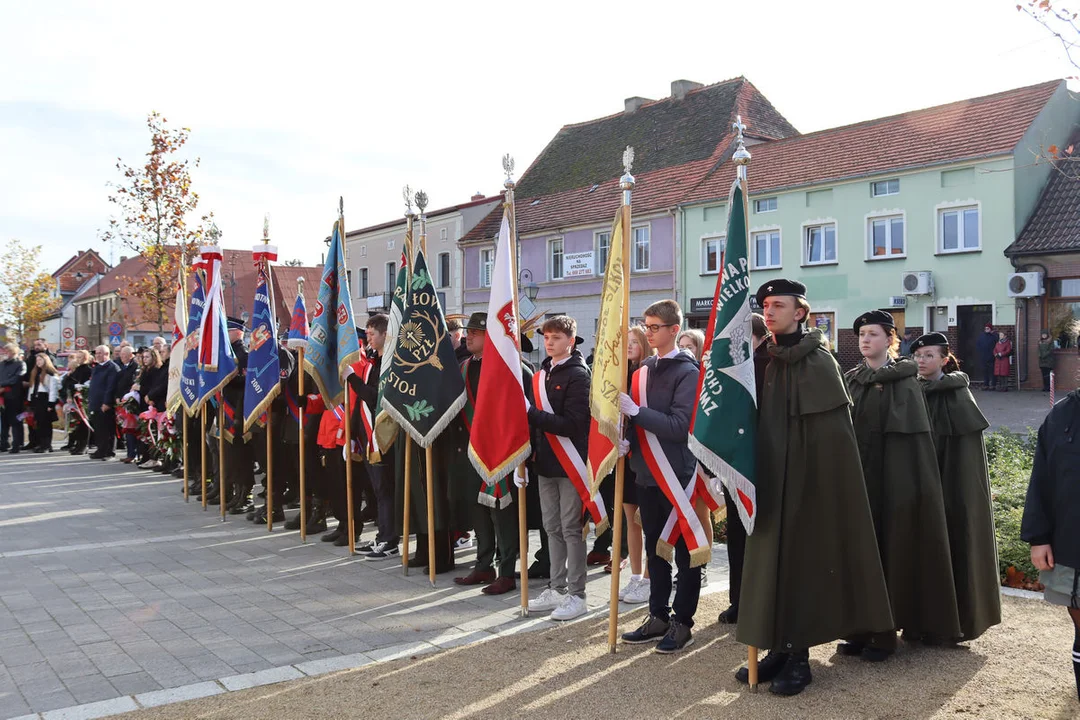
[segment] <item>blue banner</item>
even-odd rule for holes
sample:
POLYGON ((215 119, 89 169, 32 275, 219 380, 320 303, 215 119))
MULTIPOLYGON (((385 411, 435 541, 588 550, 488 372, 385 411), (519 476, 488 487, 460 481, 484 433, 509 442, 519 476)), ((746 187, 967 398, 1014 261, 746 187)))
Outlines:
POLYGON ((192 294, 188 315, 188 320, 184 342, 185 348, 183 359, 180 392, 182 402, 189 415, 194 415, 200 407, 198 388, 198 368, 199 340, 201 323, 204 307, 204 291, 202 273, 197 265, 194 272, 195 288, 192 294))
POLYGON ((338 220, 334 226, 332 237, 318 292, 305 359, 305 368, 314 378, 327 405, 335 406, 343 402, 344 394, 340 374, 344 368, 359 360, 360 352, 348 283, 344 255, 342 220, 338 220))
POLYGON ((245 388, 243 425, 246 432, 260 418, 280 391, 280 362, 278 352, 276 320, 272 309, 273 303, 265 264, 260 262, 253 306, 251 339, 248 352, 245 388))

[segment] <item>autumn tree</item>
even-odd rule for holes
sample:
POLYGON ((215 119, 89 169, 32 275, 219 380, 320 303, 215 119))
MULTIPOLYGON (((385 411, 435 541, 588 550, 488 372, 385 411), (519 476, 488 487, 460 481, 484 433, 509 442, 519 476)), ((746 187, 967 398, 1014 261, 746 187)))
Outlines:
POLYGON ((56 282, 49 273, 42 271, 40 263, 41 246, 26 247, 18 239, 11 239, 0 259, 0 317, 20 340, 42 328, 44 320, 59 308, 60 300, 55 290, 56 282))
MULTIPOLYGON (((109 201, 116 206, 116 214, 110 219, 108 229, 100 234, 104 242, 116 241, 140 255, 145 263, 145 270, 134 277, 123 276, 121 295, 130 300, 139 309, 132 321, 157 323, 160 332, 165 330, 168 312, 175 300, 175 284, 180 262, 189 265, 197 250, 203 228, 188 225, 198 205, 199 196, 192 188, 190 169, 199 165, 199 159, 180 159, 179 152, 189 139, 190 129, 169 127, 166 118, 153 111, 146 119, 151 138, 150 149, 142 166, 130 166, 118 158, 116 166, 122 177, 119 183, 110 183, 109 201)), ((204 223, 208 216, 199 218, 204 223)))
POLYGON ((1061 45, 1067 59, 1074 68, 1080 69, 1080 55, 1077 50, 1080 45, 1080 13, 1067 3, 1054 0, 1026 0, 1016 5, 1018 11, 1027 15, 1043 26, 1061 45))

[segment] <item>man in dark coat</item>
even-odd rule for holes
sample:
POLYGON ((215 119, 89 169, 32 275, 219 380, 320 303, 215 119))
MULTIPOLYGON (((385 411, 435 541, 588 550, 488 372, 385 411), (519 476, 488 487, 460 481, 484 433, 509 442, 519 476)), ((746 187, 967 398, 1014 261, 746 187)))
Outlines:
POLYGON ((0 451, 7 451, 14 454, 20 452, 23 448, 24 435, 22 421, 16 418, 23 412, 25 394, 23 384, 27 366, 20 357, 19 347, 14 343, 9 343, 3 347, 3 358, 0 362, 0 399, 3 403, 2 414, 2 427, 0 431, 0 451), (7 444, 10 429, 11 445, 7 444))
MULTIPOLYGON (((229 339, 236 362, 237 373, 223 389, 222 394, 225 404, 225 439, 224 462, 227 481, 220 479, 223 488, 226 484, 232 492, 231 497, 222 497, 221 502, 229 503, 230 507, 243 507, 254 485, 254 464, 253 447, 248 441, 243 430, 245 381, 248 353, 244 343, 244 321, 234 317, 227 317, 229 339)), ((285 521, 283 508, 275 507, 273 521, 285 521)), ((255 512, 250 512, 250 519, 255 520, 255 512)), ((221 487, 215 493, 220 495, 221 487)))
POLYGON ((109 359, 110 352, 108 346, 102 345, 95 348, 95 358, 97 363, 92 372, 88 396, 87 407, 93 414, 92 420, 96 450, 90 457, 101 460, 114 455, 113 449, 116 436, 116 421, 115 404, 117 384, 120 371, 117 365, 109 359))
MULTIPOLYGON (((885 632, 894 626, 850 412, 851 402, 837 364, 818 329, 805 330, 802 325, 810 311, 803 284, 782 279, 764 283, 756 296, 773 339, 760 406, 756 482, 760 507, 754 532, 747 540, 736 638, 744 644, 770 650, 759 666, 759 680, 773 680, 770 690, 778 695, 795 695, 811 682, 808 647, 863 632, 885 632)), ((744 683, 749 675, 744 667, 735 676, 744 683)))
POLYGON ((977 338, 976 345, 977 357, 983 372, 984 385, 986 389, 993 390, 997 387, 994 372, 994 349, 998 341, 998 336, 994 331, 992 325, 988 324, 984 328, 984 333, 977 338))

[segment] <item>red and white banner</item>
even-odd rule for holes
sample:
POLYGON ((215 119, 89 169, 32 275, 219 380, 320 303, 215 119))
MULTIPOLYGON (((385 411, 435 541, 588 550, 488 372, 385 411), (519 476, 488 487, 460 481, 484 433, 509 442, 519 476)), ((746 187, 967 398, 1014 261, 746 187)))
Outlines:
POLYGON ((186 296, 186 278, 182 264, 178 271, 178 277, 174 316, 173 341, 170 352, 169 363, 169 370, 166 400, 166 409, 171 413, 178 409, 182 401, 180 392, 184 358, 186 353, 185 334, 188 322, 187 317, 188 302, 186 296))
POLYGON ((517 279, 512 271, 511 258, 516 249, 512 240, 508 208, 504 208, 495 257, 487 319, 486 340, 470 435, 469 456, 476 470, 488 485, 493 484, 507 475, 531 454, 530 436, 522 377, 518 323, 515 305, 517 279))

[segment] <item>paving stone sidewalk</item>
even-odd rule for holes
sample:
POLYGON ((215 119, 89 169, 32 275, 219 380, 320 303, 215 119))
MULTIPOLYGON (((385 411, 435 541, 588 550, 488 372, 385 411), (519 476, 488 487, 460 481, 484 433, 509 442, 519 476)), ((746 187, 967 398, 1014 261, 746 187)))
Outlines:
MULTIPOLYGON (((315 674, 429 647, 447 647, 529 628, 549 621, 517 618, 518 593, 488 598, 478 588, 455 587, 452 574, 440 575, 434 589, 421 571, 404 578, 399 561, 375 563, 348 557, 346 551, 311 536, 301 545, 298 533, 277 529, 271 534, 236 515, 223 524, 212 508, 205 513, 194 499, 185 505, 179 480, 109 461, 104 462, 58 453, 0 455, 0 719, 50 711, 134 695, 161 700, 172 689, 222 691, 302 673, 315 674)), ((588 589, 590 607, 605 613, 609 576, 591 567, 588 589)), ((710 570, 710 591, 727 589, 726 556, 721 546, 710 570)), ((457 553, 462 575, 475 558, 472 549, 457 553)), ((532 593, 539 593, 545 582, 532 581, 532 593)))

